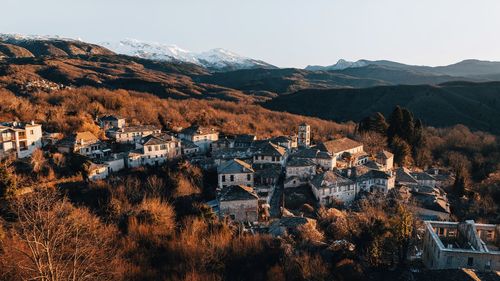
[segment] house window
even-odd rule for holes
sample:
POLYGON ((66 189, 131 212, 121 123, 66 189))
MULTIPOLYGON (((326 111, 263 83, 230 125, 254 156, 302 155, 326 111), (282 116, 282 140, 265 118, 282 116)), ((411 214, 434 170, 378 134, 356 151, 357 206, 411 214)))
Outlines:
POLYGON ((250 181, 251 179, 251 175, 249 174, 247 174, 247 180, 250 181))
POLYGON ((152 151, 152 147, 150 146, 148 146, 148 151, 151 152, 152 151))
POLYGON ((226 180, 226 179, 225 175, 222 175, 222 182, 225 182, 226 180))
POLYGON ((473 266, 473 257, 468 257, 467 264, 469 266, 473 266))
POLYGON ((446 262, 446 263, 449 267, 452 263, 453 257, 452 256, 448 256, 446 262))
POLYGON ((32 130, 30 130, 30 134, 33 135, 34 135, 34 131, 32 130))
POLYGON ((230 181, 233 182, 234 180, 234 175, 230 175, 230 181))

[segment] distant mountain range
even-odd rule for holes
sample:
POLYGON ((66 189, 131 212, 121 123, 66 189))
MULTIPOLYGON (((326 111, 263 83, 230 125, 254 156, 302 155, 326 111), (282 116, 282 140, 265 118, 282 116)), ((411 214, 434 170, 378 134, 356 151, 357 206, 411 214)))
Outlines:
MULTIPOLYGON (((263 62, 251 63, 230 52, 219 50, 202 54, 194 54, 178 48, 159 46, 162 51, 128 55, 118 54, 106 47, 77 40, 56 37, 0 35, 0 87, 21 95, 30 95, 39 91, 51 91, 68 87, 94 87, 151 93, 163 98, 185 99, 189 98, 226 100, 245 104, 249 103, 258 104, 277 111, 283 111, 339 121, 356 121, 377 111, 387 114, 397 105, 408 107, 429 126, 448 126, 461 123, 473 129, 486 130, 500 135, 500 81, 500 63, 470 60, 447 66, 435 67, 407 65, 389 61, 361 61, 355 62, 341 61, 329 69, 316 67, 315 69, 277 68, 263 62)), ((154 48, 150 45, 133 50, 154 48)), ((130 48, 124 44, 121 48, 130 48)))
POLYGON ((431 75, 473 77, 480 77, 494 75, 500 75, 500 62, 474 60, 474 59, 465 60, 457 63, 445 66, 439 66, 435 67, 411 65, 385 60, 369 61, 371 60, 359 60, 355 62, 352 62, 341 59, 336 64, 328 66, 308 66, 304 69, 314 71, 336 71, 348 69, 368 67, 379 67, 398 70, 409 71, 424 74, 431 75))
POLYGON ((199 53, 191 52, 174 45, 168 45, 164 44, 147 42, 132 39, 128 39, 117 42, 105 42, 100 44, 117 53, 140 57, 147 59, 165 61, 179 61, 191 63, 202 66, 213 71, 226 71, 242 69, 267 68, 278 68, 263 61, 245 57, 224 49, 219 48, 199 53))

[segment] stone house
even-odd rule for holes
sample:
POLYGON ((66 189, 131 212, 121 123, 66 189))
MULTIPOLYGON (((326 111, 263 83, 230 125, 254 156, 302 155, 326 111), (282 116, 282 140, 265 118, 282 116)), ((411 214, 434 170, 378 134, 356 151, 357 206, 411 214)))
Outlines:
POLYGON ((182 155, 189 156, 195 155, 199 153, 200 152, 200 148, 192 142, 191 141, 183 140, 182 142, 181 140, 182 155))
POLYGON ((125 127, 126 123, 126 122, 125 118, 120 117, 113 115, 107 115, 103 116, 98 119, 99 127, 100 127, 105 130, 113 128, 121 128, 125 127))
POLYGON ((302 180, 305 180, 309 179, 316 174, 316 164, 311 160, 309 159, 295 158, 288 161, 286 167, 286 177, 288 178, 292 177, 296 177, 302 180))
POLYGON ((42 125, 34 123, 33 121, 29 123, 12 122, 4 123, 0 123, 0 159, 14 152, 17 158, 25 158, 29 156, 38 148, 42 148, 42 125))
POLYGON ((480 271, 500 271, 500 253, 499 249, 500 225, 488 224, 478 224, 471 220, 463 222, 424 221, 425 231, 423 242, 422 260, 428 269, 454 269, 465 268, 474 269, 480 271))
POLYGON ((144 137, 136 144, 136 150, 130 151, 127 157, 127 166, 131 168, 147 165, 159 165, 166 162, 166 161, 181 157, 181 144, 180 140, 170 135, 162 133, 164 134, 155 134, 144 137))
POLYGON ((219 133, 213 129, 209 128, 202 127, 200 126, 194 125, 189 127, 182 130, 179 134, 179 138, 183 140, 187 140, 192 142, 200 148, 200 153, 205 153, 211 151, 212 143, 218 140, 219 133))
POLYGON ((415 178, 419 186, 435 187, 436 185, 436 179, 432 176, 428 174, 425 172, 411 172, 410 174, 415 178))
POLYGON ((227 186, 234 185, 241 185, 250 187, 254 187, 254 171, 251 165, 239 159, 234 159, 223 163, 219 166, 217 170, 218 174, 218 188, 221 189, 227 186))
POLYGON ((266 142, 258 147, 254 153, 253 160, 253 164, 263 164, 267 163, 272 164, 280 164, 281 166, 285 166, 287 156, 287 152, 285 148, 270 142, 266 142))
POLYGON ((289 151, 298 147, 298 145, 297 136, 279 136, 271 139, 269 140, 273 143, 285 148, 289 151))
POLYGON ((129 126, 118 128, 113 128, 106 131, 106 135, 110 138, 114 140, 119 143, 131 143, 131 144, 139 142, 143 137, 154 134, 161 134, 161 128, 157 126, 153 125, 140 125, 138 126, 129 126))
POLYGON ((92 158, 100 158, 106 156, 105 146, 93 133, 86 131, 84 132, 78 132, 69 137, 63 139, 56 145, 59 152, 64 153, 75 153, 92 158))
POLYGON ((377 170, 369 169, 366 172, 358 175, 356 175, 355 179, 358 191, 363 190, 368 192, 372 192, 377 191, 386 193, 395 187, 395 175, 389 172, 390 173, 377 170))
POLYGON ((344 137, 344 138, 337 139, 318 144, 318 149, 329 152, 332 155, 338 160, 341 160, 345 152, 351 155, 356 155, 362 153, 364 153, 363 144, 349 138, 344 137))
POLYGON ((228 185, 223 188, 218 195, 219 209, 219 213, 220 217, 228 217, 232 220, 240 222, 258 222, 259 210, 258 196, 252 187, 241 185, 228 185))
POLYGON ((356 186, 355 182, 338 174, 331 171, 327 171, 313 177, 313 179, 309 182, 313 193, 315 197, 322 205, 331 203, 337 200, 348 203, 353 201, 357 193, 356 186))
POLYGON ((248 148, 252 146, 253 142, 257 140, 257 138, 255 135, 245 134, 235 135, 233 142, 232 147, 237 148, 248 148))
POLYGON ((388 171, 393 169, 394 158, 394 154, 385 150, 381 150, 383 151, 378 152, 375 157, 375 161, 381 165, 382 165, 383 169, 383 170, 388 171))
POLYGON ((424 220, 449 220, 451 212, 450 209, 450 205, 447 199, 446 193, 442 189, 420 186, 408 187, 402 186, 398 188, 399 196, 404 204, 408 205, 409 207, 415 215, 424 220))
POLYGON ((300 149, 296 152, 290 155, 289 159, 296 159, 309 160, 316 164, 316 165, 321 167, 325 170, 332 170, 336 165, 336 159, 330 154, 328 152, 313 148, 307 148, 305 149, 300 149))

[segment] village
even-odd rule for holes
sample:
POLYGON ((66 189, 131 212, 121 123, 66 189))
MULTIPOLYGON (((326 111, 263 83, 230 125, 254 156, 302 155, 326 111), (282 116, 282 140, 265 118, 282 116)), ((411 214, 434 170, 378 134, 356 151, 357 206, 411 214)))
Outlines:
POLYGON ((242 227, 246 233, 266 232, 274 236, 281 236, 296 231, 299 226, 309 224, 315 226, 316 222, 310 213, 322 206, 348 207, 357 200, 369 194, 397 194, 397 198, 407 205, 415 216, 425 222, 425 235, 419 250, 415 255, 422 258, 428 268, 435 269, 466 267, 481 269, 500 269, 500 255, 494 244, 499 235, 499 227, 494 225, 477 224, 473 221, 461 222, 450 222, 450 207, 444 187, 454 183, 454 174, 442 168, 431 168, 425 171, 395 166, 393 154, 385 149, 372 154, 365 152, 363 143, 347 137, 342 137, 323 142, 315 140, 310 126, 305 123, 297 125, 296 134, 262 139, 255 135, 230 135, 212 128, 195 125, 185 128, 173 128, 165 130, 155 125, 128 125, 127 120, 119 116, 105 115, 95 121, 105 135, 100 138, 88 131, 76 132, 68 137, 58 133, 43 132, 42 125, 33 122, 28 123, 12 122, 0 123, 0 158, 11 154, 20 159, 28 158, 38 149, 56 149, 59 153, 80 155, 86 159, 88 164, 83 175, 85 181, 93 182, 106 180, 113 174, 141 167, 153 167, 181 159, 185 160, 207 171, 212 171, 217 174, 217 183, 213 186, 216 196, 213 200, 205 202, 218 216, 242 227))

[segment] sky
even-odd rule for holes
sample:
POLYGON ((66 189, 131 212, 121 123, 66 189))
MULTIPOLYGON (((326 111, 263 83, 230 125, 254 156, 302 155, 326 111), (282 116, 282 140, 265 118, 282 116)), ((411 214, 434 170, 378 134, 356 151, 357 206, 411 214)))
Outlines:
POLYGON ((175 45, 188 50, 198 52, 214 48, 223 48, 251 58, 259 59, 281 67, 304 67, 308 65, 332 65, 339 59, 355 60, 362 59, 384 59, 419 65, 446 65, 470 58, 500 61, 500 0, 274 0, 45 0, 1 0, 0 11, 0 33, 12 33, 63 36, 96 43, 107 41, 115 42, 127 38, 175 45))

